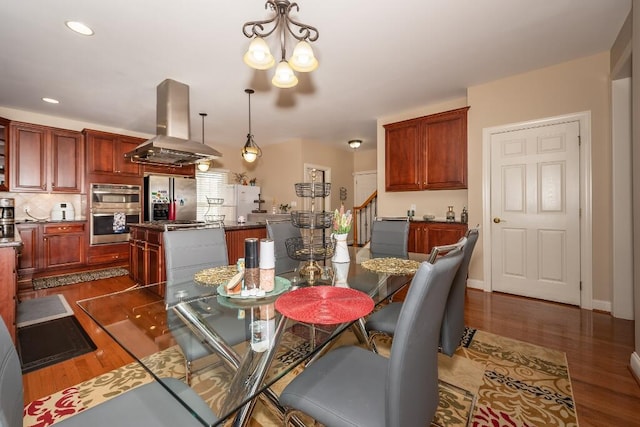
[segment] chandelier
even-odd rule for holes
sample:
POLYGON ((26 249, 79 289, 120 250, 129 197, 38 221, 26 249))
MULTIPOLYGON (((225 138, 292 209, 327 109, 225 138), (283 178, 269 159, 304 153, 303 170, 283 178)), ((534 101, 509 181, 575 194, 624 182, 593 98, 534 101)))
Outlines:
POLYGON ((252 89, 245 89, 245 93, 249 94, 248 95, 249 101, 249 130, 247 136, 247 140, 244 146, 241 151, 241 154, 244 160, 250 163, 254 162, 259 156, 261 158, 262 152, 259 146, 255 142, 251 130, 251 103, 250 99, 251 95, 255 91, 252 89))
POLYGON ((281 57, 272 80, 273 85, 280 88, 290 88, 296 86, 299 81, 294 72, 310 72, 317 68, 318 62, 309 43, 317 40, 319 35, 317 28, 296 21, 288 15, 293 10, 300 11, 297 3, 292 3, 288 0, 266 0, 265 9, 271 8, 275 15, 270 19, 259 21, 251 21, 243 24, 243 32, 246 37, 253 39, 243 59, 246 64, 255 69, 265 70, 275 66, 275 60, 264 39, 277 31, 280 38, 281 57), (290 59, 286 60, 286 40, 287 32, 298 41, 290 59))

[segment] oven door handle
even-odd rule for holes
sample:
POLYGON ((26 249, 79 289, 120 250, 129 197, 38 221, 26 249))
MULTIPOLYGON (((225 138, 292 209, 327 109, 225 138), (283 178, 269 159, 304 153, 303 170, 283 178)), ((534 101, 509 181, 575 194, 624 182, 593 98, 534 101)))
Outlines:
POLYGON ((107 213, 101 212, 93 212, 92 215, 93 216, 101 217, 106 216, 113 216, 117 213, 123 213, 126 215, 139 215, 141 211, 125 211, 127 210, 117 211, 118 210, 111 212, 107 213))

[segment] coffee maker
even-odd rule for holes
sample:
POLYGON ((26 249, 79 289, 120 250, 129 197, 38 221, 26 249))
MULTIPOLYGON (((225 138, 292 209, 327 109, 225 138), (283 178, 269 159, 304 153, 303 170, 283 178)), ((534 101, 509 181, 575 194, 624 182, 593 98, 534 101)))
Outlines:
POLYGON ((15 200, 12 198, 0 198, 0 224, 14 224, 15 220, 15 200))

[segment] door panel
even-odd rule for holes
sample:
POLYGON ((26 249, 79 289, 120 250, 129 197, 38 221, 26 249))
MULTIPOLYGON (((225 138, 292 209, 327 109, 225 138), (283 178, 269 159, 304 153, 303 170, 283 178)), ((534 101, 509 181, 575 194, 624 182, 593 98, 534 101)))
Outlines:
POLYGON ((492 264, 493 290, 572 304, 580 304, 580 240, 579 215, 579 122, 573 122, 519 130, 491 135, 491 166, 492 264))

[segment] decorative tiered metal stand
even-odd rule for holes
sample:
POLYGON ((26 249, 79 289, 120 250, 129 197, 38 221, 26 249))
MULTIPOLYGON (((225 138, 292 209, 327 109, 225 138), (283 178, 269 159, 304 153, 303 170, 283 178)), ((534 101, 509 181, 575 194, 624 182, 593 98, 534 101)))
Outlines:
POLYGON ((331 235, 327 235, 325 230, 331 227, 333 217, 332 212, 315 212, 315 206, 316 198, 324 198, 330 194, 331 183, 315 182, 316 176, 316 171, 312 170, 312 183, 295 183, 296 196, 304 198, 310 198, 310 210, 291 211, 291 219, 294 226, 301 229, 301 237, 288 238, 285 242, 288 256, 299 261, 304 261, 300 269, 300 277, 310 285, 315 284, 320 278, 322 274, 322 268, 318 262, 332 257, 335 249, 335 241, 331 235))
POLYGON ((222 224, 225 218, 225 215, 219 214, 219 207, 223 205, 224 199, 220 198, 216 198, 206 197, 207 199, 208 207, 205 213, 204 218, 206 223, 213 224, 222 224))

